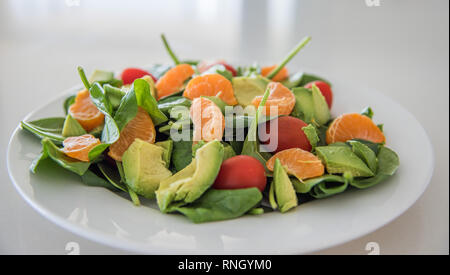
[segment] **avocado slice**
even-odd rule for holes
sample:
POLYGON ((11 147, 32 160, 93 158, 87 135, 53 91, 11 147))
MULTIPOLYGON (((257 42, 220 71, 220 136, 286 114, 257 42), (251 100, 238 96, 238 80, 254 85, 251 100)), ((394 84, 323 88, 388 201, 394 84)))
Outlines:
POLYGON ((291 115, 301 119, 307 123, 315 122, 321 125, 325 124, 330 120, 331 116, 329 108, 326 101, 324 97, 318 88, 314 84, 311 90, 303 87, 293 88, 292 91, 296 99, 294 109, 291 115))
POLYGON ((315 121, 321 125, 323 125, 327 123, 331 118, 330 110, 325 98, 321 92, 315 84, 314 84, 311 89, 312 93, 312 99, 314 106, 314 117, 315 121))
POLYGON ((297 206, 298 205, 298 201, 296 193, 287 173, 281 164, 280 160, 276 158, 275 162, 273 174, 273 182, 275 195, 277 202, 279 210, 283 213, 297 206))
POLYGON ((233 78, 232 82, 234 90, 234 93, 239 105, 241 105, 244 107, 250 105, 255 96, 262 96, 264 93, 267 86, 270 82, 270 80, 264 77, 260 76, 253 76, 249 77, 237 77, 233 78))
POLYGON ((298 87, 298 88, 291 89, 296 99, 296 102, 293 111, 291 115, 298 118, 302 119, 304 121, 309 124, 313 120, 314 116, 314 108, 311 90, 302 87, 298 87))
POLYGON ((98 82, 101 84, 109 82, 113 79, 114 79, 114 73, 109 71, 99 70, 95 70, 90 77, 89 80, 90 83, 98 82))
POLYGON ((156 99, 156 89, 155 84, 153 80, 149 75, 146 75, 141 78, 146 81, 146 83, 147 81, 150 87, 150 92, 152 96, 156 99))
POLYGON ((347 172, 353 177, 370 177, 374 175, 373 171, 369 169, 365 163, 353 152, 350 146, 323 146, 315 148, 318 156, 322 161, 325 165, 327 170, 330 174, 343 174, 347 172))
POLYGON ((215 140, 207 143, 196 151, 195 157, 189 165, 172 176, 162 181, 160 186, 156 193, 158 204, 162 212, 170 211, 169 207, 172 202, 180 202, 181 204, 190 203, 197 199, 213 184, 218 174, 222 163, 224 152, 223 146, 219 141, 215 140))
POLYGON ((169 139, 169 140, 157 142, 154 144, 161 147, 165 150, 164 151, 162 157, 162 158, 166 165, 166 168, 169 168, 171 159, 171 155, 173 150, 173 141, 169 139))
POLYGON ((69 114, 69 115, 66 116, 63 127, 62 134, 64 137, 79 136, 83 135, 87 133, 84 128, 80 125, 80 123, 69 114))
POLYGON ((135 140, 125 152, 122 158, 124 172, 126 183, 134 192, 147 198, 155 198, 155 192, 158 188, 161 181, 171 176, 172 174, 166 167, 166 163, 163 159, 164 149, 161 147, 136 138, 135 140))

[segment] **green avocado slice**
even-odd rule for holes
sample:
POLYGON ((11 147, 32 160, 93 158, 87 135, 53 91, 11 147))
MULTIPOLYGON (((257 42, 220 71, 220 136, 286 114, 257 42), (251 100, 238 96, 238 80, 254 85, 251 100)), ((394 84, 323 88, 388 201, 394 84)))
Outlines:
POLYGON ((155 192, 158 188, 161 181, 171 176, 172 174, 166 167, 166 163, 163 159, 164 149, 161 147, 144 141, 139 139, 136 139, 125 152, 122 158, 124 172, 126 183, 134 192, 147 198, 155 198, 155 192))
POLYGON ((365 163, 353 152, 350 146, 323 146, 315 148, 318 156, 322 161, 325 165, 327 170, 330 174, 343 174, 347 172, 354 177, 371 177, 374 175, 373 171, 369 169, 365 163))
POLYGON ((62 136, 66 137, 79 136, 83 135, 87 133, 84 128, 80 125, 80 123, 69 114, 70 115, 67 115, 65 120, 62 132, 62 136))
POLYGON ((255 96, 261 96, 264 94, 266 87, 270 82, 270 80, 264 77, 260 76, 254 76, 250 77, 237 77, 233 78, 232 82, 234 90, 234 93, 239 105, 245 107, 252 104, 251 103, 255 96))
POLYGON ((223 146, 218 140, 209 142, 197 150, 195 154, 195 157, 189 165, 174 175, 161 182, 159 189, 156 192, 157 201, 161 211, 164 212, 170 211, 170 207, 173 202, 190 203, 199 198, 214 182, 220 169, 222 163, 224 152, 223 146))
POLYGON ((298 205, 298 201, 296 193, 287 173, 283 167, 278 159, 275 160, 273 178, 273 182, 275 195, 280 212, 284 213, 298 205))

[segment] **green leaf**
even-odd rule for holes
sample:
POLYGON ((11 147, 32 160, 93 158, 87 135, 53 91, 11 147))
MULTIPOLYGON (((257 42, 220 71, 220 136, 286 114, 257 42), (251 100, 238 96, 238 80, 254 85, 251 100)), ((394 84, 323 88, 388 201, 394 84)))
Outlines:
POLYGON ((61 135, 64 126, 65 118, 59 117, 55 117, 53 118, 49 118, 41 119, 29 122, 22 121, 21 124, 22 129, 26 130, 38 137, 42 139, 45 138, 51 139, 51 140, 60 144, 64 141, 65 137, 61 135))
POLYGON ((151 95, 149 83, 143 79, 136 79, 133 84, 132 90, 135 92, 138 106, 142 107, 148 112, 151 117, 154 124, 158 125, 167 121, 168 119, 165 114, 158 109, 158 105, 156 99, 151 95))
POLYGON ((82 181, 85 185, 96 187, 103 187, 109 189, 114 190, 109 182, 92 171, 91 170, 87 170, 81 177, 82 181))
POLYGON ((191 107, 191 100, 188 99, 182 96, 172 96, 161 99, 158 103, 158 109, 162 112, 167 116, 169 116, 172 109, 177 106, 183 106, 187 108, 191 107))
POLYGON ((371 120, 373 117, 374 113, 371 107, 366 107, 361 113, 361 114, 370 118, 371 120))
MULTIPOLYGON (((69 157, 63 152, 49 139, 46 138, 42 140, 43 150, 43 154, 46 155, 62 167, 75 173, 81 176, 89 169, 90 163, 88 162, 83 162, 69 157)), ((36 164, 34 168, 35 170, 37 165, 36 164)))
POLYGON ((341 183, 345 183, 345 179, 341 176, 327 174, 322 176, 302 181, 302 182, 295 178, 291 178, 291 181, 297 193, 309 193, 313 187, 323 182, 341 183))
POLYGON ((105 116, 105 120, 101 138, 102 143, 111 144, 118 140, 120 136, 120 130, 112 116, 112 105, 106 97, 102 88, 98 83, 94 83, 89 91, 91 96, 92 101, 96 106, 105 116))
POLYGON ((133 89, 131 89, 121 100, 120 104, 116 112, 115 111, 114 119, 118 128, 121 132, 123 129, 131 120, 135 118, 138 112, 138 105, 135 93, 133 89))
POLYGON ((172 163, 176 172, 181 170, 191 163, 192 159, 192 141, 177 141, 179 142, 174 142, 174 144, 172 156, 172 163))
POLYGON ((318 144, 320 140, 318 135, 317 132, 316 127, 313 126, 315 125, 310 124, 309 125, 302 128, 302 129, 309 141, 312 147, 312 150, 314 150, 318 144))
POLYGON ((204 195, 194 202, 188 205, 172 207, 171 211, 177 211, 183 214, 195 223, 209 222, 236 218, 242 216, 257 205, 262 200, 262 193, 256 188, 248 188, 246 189, 222 190, 211 189, 204 193, 204 195))
POLYGON ((375 176, 370 178, 354 180, 351 185, 360 189, 363 189, 371 187, 381 182, 394 175, 400 165, 399 157, 394 151, 382 145, 377 156, 378 160, 378 167, 377 172, 375 176))
POLYGON ((207 70, 202 73, 202 75, 213 74, 220 74, 231 82, 233 77, 232 73, 226 69, 224 65, 221 64, 217 64, 211 67, 207 70))
POLYGON ((68 112, 68 111, 71 105, 75 103, 75 101, 76 95, 72 95, 68 97, 67 97, 64 102, 63 105, 64 110, 67 116, 68 112))
POLYGON ((257 131, 262 111, 270 92, 270 88, 267 88, 262 99, 257 111, 255 115, 255 119, 253 120, 249 130, 246 138, 244 142, 241 154, 244 155, 248 155, 254 157, 260 161, 268 172, 266 165, 266 161, 270 158, 270 154, 266 152, 260 152, 259 148, 260 148, 257 131))
POLYGON ((303 72, 301 80, 298 84, 299 88, 300 86, 302 87, 314 81, 321 81, 327 83, 331 88, 331 83, 323 78, 310 74, 304 73, 303 72))
POLYGON ((348 142, 352 147, 352 151, 361 159, 362 159, 373 172, 376 173, 377 169, 378 163, 377 157, 374 151, 372 150, 367 146, 360 142, 356 141, 350 141, 348 142))
POLYGON ((126 92, 125 92, 121 89, 113 86, 109 84, 104 84, 103 87, 105 94, 106 97, 110 102, 113 108, 113 109, 117 109, 119 106, 123 97, 125 96, 126 92))
POLYGON ((97 166, 99 170, 109 183, 113 186, 119 190, 126 192, 128 192, 128 188, 122 183, 121 182, 121 178, 118 170, 111 167, 107 165, 102 163, 98 163, 97 166))

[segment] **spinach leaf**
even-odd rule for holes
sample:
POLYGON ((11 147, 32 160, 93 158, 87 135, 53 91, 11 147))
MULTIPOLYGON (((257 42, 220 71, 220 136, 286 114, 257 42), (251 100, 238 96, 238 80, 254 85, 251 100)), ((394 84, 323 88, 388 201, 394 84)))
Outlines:
POLYGON ((352 151, 361 159, 362 159, 373 172, 376 173, 377 169, 378 163, 377 157, 374 151, 372 150, 367 146, 360 142, 356 141, 350 141, 348 142, 352 147, 352 151))
POLYGON ((320 140, 320 139, 318 135, 317 130, 315 126, 311 124, 309 124, 309 125, 302 128, 302 129, 310 143, 312 147, 313 152, 314 150, 317 146, 320 140))
POLYGON ((289 76, 289 78, 282 81, 281 83, 285 86, 290 89, 297 87, 299 87, 301 82, 304 75, 304 73, 302 72, 298 72, 293 75, 289 76))
POLYGON ((195 223, 209 222, 236 218, 242 216, 257 205, 262 200, 262 193, 256 188, 248 188, 246 189, 222 190, 211 189, 209 190, 197 200, 191 204, 183 206, 175 206, 170 210, 180 212, 183 214, 195 223))
POLYGON ((118 140, 120 136, 120 131, 118 126, 112 116, 112 105, 106 97, 102 88, 98 83, 94 83, 90 89, 90 93, 92 101, 96 106, 105 116, 105 120, 101 138, 102 143, 111 144, 118 140))
POLYGON ((331 87, 331 83, 328 81, 322 78, 311 74, 303 73, 301 80, 298 84, 298 87, 302 87, 306 85, 311 82, 316 81, 322 81, 326 83, 331 87))
POLYGON ((260 152, 260 147, 258 139, 258 125, 262 111, 270 92, 270 88, 267 88, 256 113, 255 118, 252 122, 246 138, 244 142, 241 154, 246 155, 254 157, 260 161, 264 166, 267 171, 266 162, 270 157, 270 153, 264 152, 260 152))
POLYGON ((75 103, 75 101, 76 95, 72 95, 68 97, 67 97, 64 102, 63 105, 64 110, 66 115, 68 114, 68 111, 71 105, 75 103))
POLYGON ((83 162, 69 157, 63 152, 48 138, 45 138, 42 140, 43 150, 41 154, 38 159, 33 162, 31 169, 34 172, 43 159, 45 159, 49 157, 55 162, 62 167, 77 174, 81 176, 87 171, 90 165, 90 162, 83 162))
POLYGON ((41 119, 29 122, 22 121, 21 124, 22 129, 24 129, 30 132, 38 137, 42 139, 47 138, 59 144, 63 142, 65 138, 62 134, 62 131, 64 126, 65 118, 61 117, 56 117, 50 118, 41 119))
POLYGON ((105 94, 105 95, 110 102, 114 110, 118 108, 123 97, 125 96, 126 92, 125 92, 121 89, 113 86, 109 84, 104 84, 103 87, 105 94))
POLYGON ((180 171, 181 170, 191 163, 192 159, 192 141, 177 141, 179 142, 174 142, 173 147, 172 157, 171 157, 174 170, 176 171, 180 171))
POLYGON ((215 64, 217 65, 214 65, 204 72, 203 71, 202 75, 211 74, 220 74, 231 82, 233 77, 232 73, 226 69, 224 65, 220 64, 215 64))
POLYGON ((143 79, 136 79, 133 84, 132 90, 135 92, 138 106, 142 107, 148 112, 151 117, 154 124, 158 125, 167 121, 168 119, 165 114, 158 109, 158 105, 156 99, 151 95, 149 83, 143 79))
POLYGON ((169 116, 172 109, 177 106, 183 106, 189 108, 191 105, 191 100, 188 99, 182 96, 172 96, 161 99, 158 103, 158 109, 162 112, 167 116, 169 116))
POLYGON ((378 166, 377 171, 374 177, 362 179, 357 179, 351 182, 351 185, 360 189, 363 189, 371 187, 381 182, 394 175, 399 167, 400 163, 398 155, 392 150, 384 146, 381 146, 379 152, 377 156, 378 160, 378 166))
POLYGON ((109 182, 92 171, 91 170, 87 170, 81 177, 82 180, 85 185, 99 187, 103 187, 111 190, 114 191, 114 190, 109 182))
POLYGON ((297 193, 307 193, 309 192, 317 185, 324 182, 343 183, 345 183, 345 180, 343 176, 333 175, 327 174, 322 176, 302 181, 302 182, 295 178, 291 178, 291 181, 297 193))
POLYGON ((168 70, 172 68, 172 66, 170 65, 165 65, 157 64, 155 65, 154 65, 147 70, 150 73, 157 79, 161 78, 168 70))
POLYGON ((374 113, 371 107, 366 107, 361 113, 361 114, 370 118, 371 120, 373 117, 374 113))
POLYGON ((122 131, 125 126, 133 119, 135 118, 138 112, 138 106, 136 97, 135 93, 133 89, 131 89, 121 100, 120 104, 114 116, 114 120, 116 124, 119 129, 119 131, 122 131))
POLYGON ((310 42, 311 38, 312 37, 306 37, 296 45, 288 54, 283 60, 282 62, 278 63, 278 66, 270 72, 267 76, 268 79, 271 79, 275 77, 278 73, 294 56, 310 42))

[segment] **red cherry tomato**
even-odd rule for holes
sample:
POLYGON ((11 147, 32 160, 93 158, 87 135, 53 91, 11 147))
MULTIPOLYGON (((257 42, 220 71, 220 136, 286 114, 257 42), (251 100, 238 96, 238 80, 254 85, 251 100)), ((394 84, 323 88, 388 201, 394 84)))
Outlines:
POLYGON ((318 87, 322 94, 324 96, 329 107, 331 110, 333 99, 333 95, 331 87, 325 82, 321 81, 314 81, 305 85, 305 88, 311 89, 313 84, 314 84, 318 87))
POLYGON ((212 187, 216 189, 238 189, 256 187, 262 192, 265 189, 267 181, 265 174, 265 169, 261 162, 251 156, 243 155, 239 155, 228 159, 223 162, 218 175, 212 187))
POLYGON ((222 65, 226 68, 225 69, 231 72, 233 77, 237 76, 237 71, 232 66, 227 63, 223 61, 217 61, 210 63, 202 62, 198 65, 198 69, 200 73, 201 73, 216 65, 222 65))
POLYGON ((155 83, 157 80, 153 75, 146 71, 138 68, 127 68, 125 69, 124 69, 121 75, 121 79, 122 79, 124 85, 131 84, 133 83, 135 79, 141 78, 144 76, 148 75, 152 78, 155 83))
POLYGON ((261 143, 266 145, 266 148, 270 151, 279 152, 287 149, 296 148, 300 148, 307 151, 311 151, 312 147, 309 141, 302 128, 308 125, 300 119, 294 117, 288 116, 284 116, 272 120, 265 123, 264 127, 258 127, 258 135, 261 143), (278 123, 278 127, 276 127, 276 123, 278 123))

